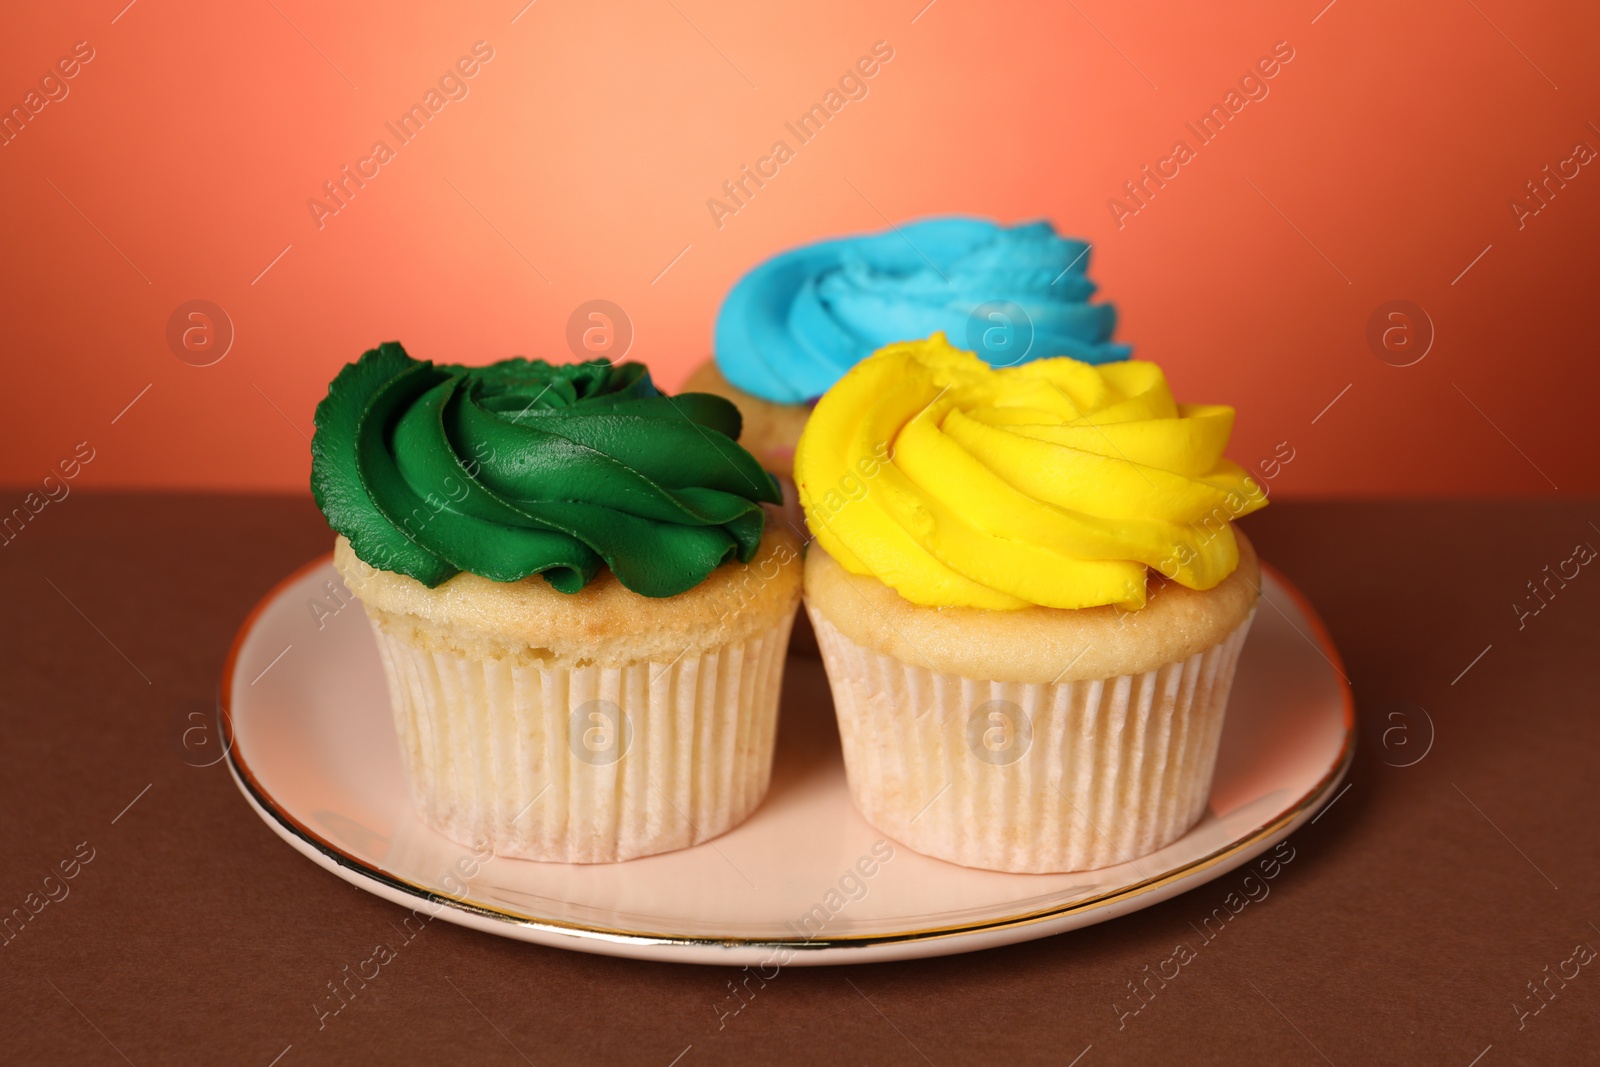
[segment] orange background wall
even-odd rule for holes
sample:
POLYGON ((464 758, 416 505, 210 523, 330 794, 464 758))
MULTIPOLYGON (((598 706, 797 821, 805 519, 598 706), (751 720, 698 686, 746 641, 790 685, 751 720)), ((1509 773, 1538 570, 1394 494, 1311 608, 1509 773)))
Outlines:
POLYGON ((6 368, 0 482, 32 485, 84 440, 95 454, 74 485, 304 489, 312 409, 339 366, 382 339, 401 339, 417 357, 480 362, 515 354, 567 359, 566 320, 580 302, 603 297, 627 309, 637 334, 633 349, 672 388, 707 354, 715 307, 731 283, 757 260, 795 242, 940 212, 974 212, 1012 221, 1041 216, 1095 243, 1092 270, 1140 356, 1166 364, 1181 399, 1233 402, 1240 411, 1232 455, 1251 466, 1287 441, 1294 457, 1271 484, 1286 494, 1595 491, 1597 165, 1585 166, 1521 224, 1508 203, 1583 142, 1600 149, 1600 11, 1593 6, 1454 0, 1396 5, 1337 0, 1045 4, 834 0, 737 5, 685 0, 590 4, 553 0, 437 4, 100 0, 94 3, 12 5, 0 20, 0 104, 15 105, 81 40, 95 55, 0 153, 5 243, 0 299, 6 368), (882 39, 895 58, 741 211, 717 225, 705 204, 882 39), (452 101, 321 229, 307 204, 480 39, 494 54, 452 101), (1119 227, 1107 202, 1180 139, 1279 40, 1295 56, 1192 162, 1119 227), (1369 315, 1395 298, 1421 305, 1437 333, 1425 359, 1402 368, 1380 360, 1366 340, 1369 315), (169 316, 191 298, 225 308, 236 337, 222 361, 200 368, 177 358, 165 338, 169 316))

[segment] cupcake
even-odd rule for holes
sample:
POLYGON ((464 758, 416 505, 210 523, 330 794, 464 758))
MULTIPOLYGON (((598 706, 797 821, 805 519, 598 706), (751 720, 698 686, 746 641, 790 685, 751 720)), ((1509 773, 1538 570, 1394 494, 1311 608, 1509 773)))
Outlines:
POLYGON ((1176 404, 1159 367, 1141 360, 1092 365, 1059 357, 999 370, 935 337, 889 346, 851 369, 819 402, 798 445, 795 468, 801 502, 814 537, 805 561, 805 600, 830 680, 853 801, 873 826, 923 853, 968 866, 1016 872, 1080 871, 1135 859, 1178 839, 1199 819, 1206 805, 1232 677, 1258 598, 1260 565, 1232 521, 1266 504, 1265 493, 1240 467, 1222 458, 1234 417, 1228 406, 1176 404))
POLYGON ((1111 341, 1117 318, 1112 305, 1088 303, 1097 286, 1087 278, 1089 245, 1059 236, 1048 221, 1008 227, 973 217, 938 217, 907 224, 884 233, 821 241, 784 252, 755 267, 732 288, 721 309, 715 326, 715 358, 692 374, 687 387, 724 396, 737 404, 745 416, 746 445, 769 470, 788 476, 797 442, 817 399, 864 357, 887 344, 924 338, 938 330, 967 344, 992 364, 1006 366, 1044 357, 1067 356, 1094 364, 1127 359, 1129 348, 1111 341))
POLYGON ((741 416, 727 400, 703 394, 663 395, 642 365, 599 362, 560 366, 520 358, 475 368, 418 361, 390 342, 341 370, 316 412, 312 481, 314 496, 336 534, 335 565, 368 614, 382 659, 412 799, 425 824, 462 844, 487 843, 500 855, 570 863, 622 860, 697 844, 736 826, 759 805, 769 782, 784 653, 801 590, 799 547, 787 532, 768 527, 762 505, 782 500, 776 481, 738 443, 741 416))

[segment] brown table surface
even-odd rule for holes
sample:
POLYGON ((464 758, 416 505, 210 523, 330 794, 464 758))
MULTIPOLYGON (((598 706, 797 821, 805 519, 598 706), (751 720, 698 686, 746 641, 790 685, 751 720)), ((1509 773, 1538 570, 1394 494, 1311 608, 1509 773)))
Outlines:
POLYGON ((1600 741, 1595 669, 1600 643, 1600 567, 1586 565, 1533 616, 1511 607, 1585 542, 1600 549, 1600 502, 1280 502, 1245 525, 1263 553, 1308 594, 1331 628, 1352 679, 1363 736, 1347 790, 1318 822, 1293 835, 1294 862, 1138 1014, 1118 1020, 1132 982, 1157 965, 1243 878, 1239 871, 1170 901, 1089 929, 986 952, 887 965, 785 970, 718 1029, 731 971, 564 953, 436 922, 321 1030, 312 1002, 392 932, 402 909, 336 879, 284 845, 249 809, 222 765, 195 768, 191 712, 212 707, 227 644, 247 611, 279 577, 329 547, 330 536, 308 498, 258 496, 75 494, 47 508, 0 551, 0 599, 7 622, 0 690, 0 916, 45 901, 46 878, 65 860, 76 874, 0 948, 0 1062, 301 1064, 346 1062, 571 1063, 841 1062, 882 1064, 1187 1062, 1504 1064, 1600 1061, 1600 966, 1589 962, 1600 924, 1600 741))

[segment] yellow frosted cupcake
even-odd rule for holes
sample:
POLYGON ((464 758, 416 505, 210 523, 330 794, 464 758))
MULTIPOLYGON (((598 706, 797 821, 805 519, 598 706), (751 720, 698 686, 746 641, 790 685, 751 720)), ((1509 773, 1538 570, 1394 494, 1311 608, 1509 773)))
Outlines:
POLYGON ((814 539, 805 566, 805 599, 830 678, 853 799, 872 825, 924 853, 970 866, 1022 872, 1077 871, 1135 859, 1177 839, 1198 820, 1206 804, 1233 672, 1257 602, 1260 566, 1231 521, 1266 504, 1265 493, 1242 469, 1221 457, 1233 427, 1231 407, 1176 404, 1157 365, 1139 360, 1093 366, 1063 357, 997 370, 935 335, 930 340, 889 346, 856 366, 820 400, 798 445, 794 473, 814 539))
POLYGON ((368 612, 385 670, 404 763, 416 809, 428 825, 462 843, 486 843, 502 856, 565 862, 617 861, 692 845, 729 830, 756 809, 769 783, 783 662, 802 582, 797 542, 786 531, 767 528, 762 504, 780 501, 778 485, 738 443, 740 419, 732 404, 711 395, 661 395, 640 364, 558 366, 518 359, 475 368, 414 361, 396 344, 384 344, 343 369, 317 410, 311 485, 337 537, 335 565, 368 612))

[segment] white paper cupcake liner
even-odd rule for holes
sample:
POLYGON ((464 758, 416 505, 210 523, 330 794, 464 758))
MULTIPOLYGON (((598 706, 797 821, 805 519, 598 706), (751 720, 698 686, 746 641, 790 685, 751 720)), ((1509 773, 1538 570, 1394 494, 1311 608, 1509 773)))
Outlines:
POLYGON ((1220 644, 1143 674, 1048 684, 984 681, 934 672, 857 645, 808 607, 832 688, 850 789, 857 808, 876 828, 920 852, 963 865, 994 870, 1043 873, 1092 869, 1137 859, 1178 839, 1199 820, 1207 804, 1231 681, 1254 611, 1220 644))
POLYGON ((793 614, 750 639, 665 663, 636 662, 622 667, 551 669, 425 647, 409 625, 388 625, 380 613, 369 613, 387 678, 403 759, 416 809, 429 826, 464 845, 487 841, 496 854, 525 859, 580 863, 617 861, 687 847, 724 833, 749 816, 764 797, 770 778, 782 670, 793 614))

